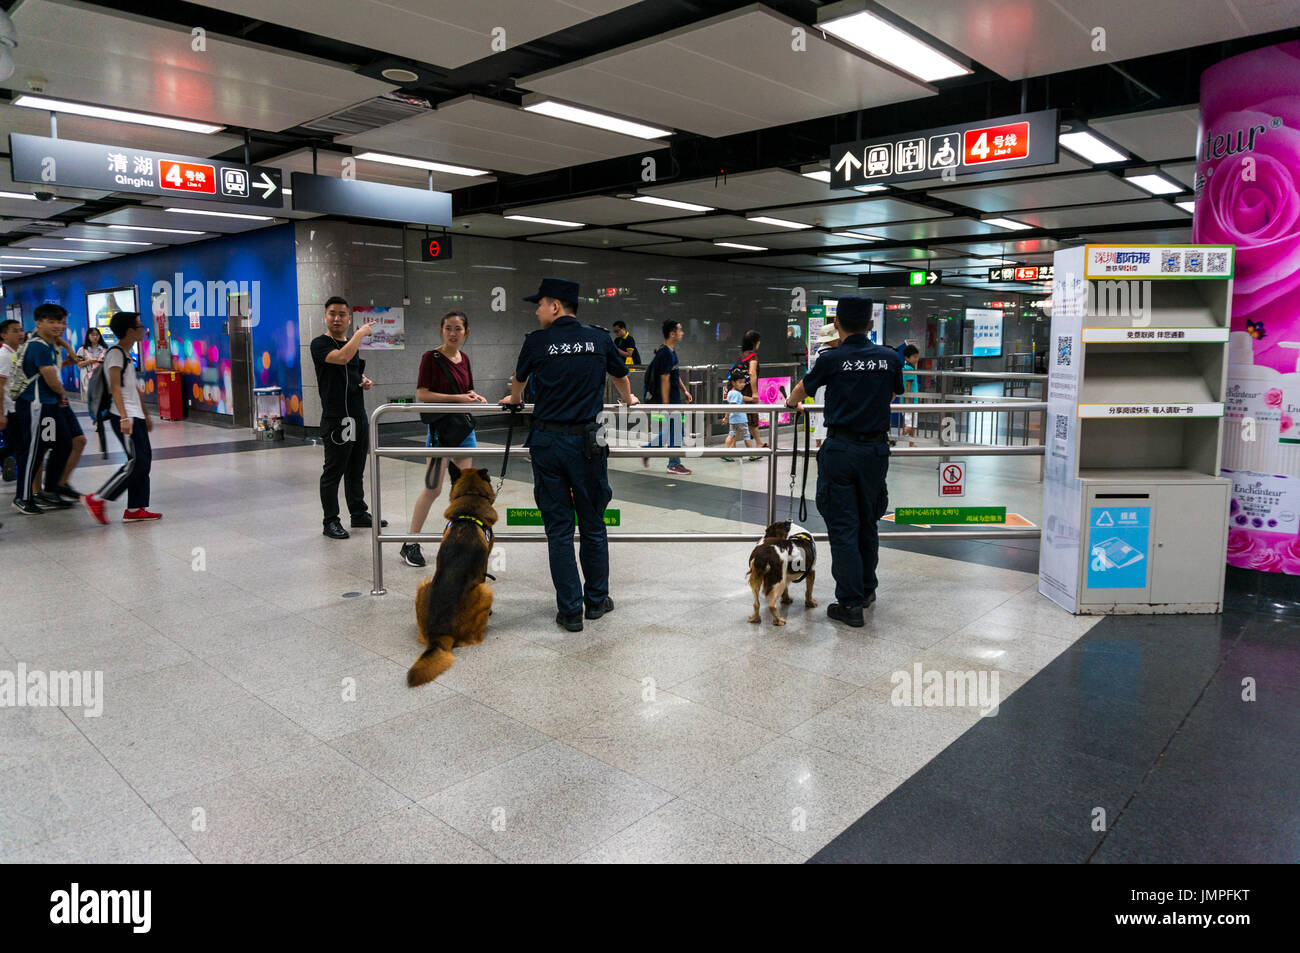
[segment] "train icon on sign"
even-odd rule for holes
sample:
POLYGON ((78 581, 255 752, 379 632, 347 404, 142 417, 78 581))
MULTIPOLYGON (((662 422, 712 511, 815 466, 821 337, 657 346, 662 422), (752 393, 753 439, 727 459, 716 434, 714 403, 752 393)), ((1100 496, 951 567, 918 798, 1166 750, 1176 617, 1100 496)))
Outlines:
POLYGON ((221 189, 223 194, 229 196, 247 197, 249 195, 248 176, 246 170, 230 168, 222 168, 221 189))
POLYGON ((891 174, 891 147, 888 143, 869 147, 866 151, 865 173, 868 177, 887 175, 891 174))

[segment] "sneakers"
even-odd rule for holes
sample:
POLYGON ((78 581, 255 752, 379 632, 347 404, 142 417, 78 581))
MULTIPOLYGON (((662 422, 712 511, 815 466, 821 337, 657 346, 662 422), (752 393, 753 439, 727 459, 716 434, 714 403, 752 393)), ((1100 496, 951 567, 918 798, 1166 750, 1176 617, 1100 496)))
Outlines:
POLYGON ((324 523, 323 530, 323 535, 333 539, 347 539, 350 535, 342 526, 338 518, 335 518, 324 523))
POLYGON ((162 518, 162 514, 157 512, 153 512, 143 507, 135 509, 129 509, 124 510, 122 520, 124 523, 129 522, 152 521, 157 520, 162 518))
POLYGON ((579 632, 583 631, 583 618, 581 613, 576 613, 572 615, 566 615, 562 613, 557 613, 556 622, 570 632, 579 632))
POLYGON ((599 619, 606 613, 613 611, 614 605, 612 598, 606 597, 600 605, 587 605, 585 612, 586 619, 591 620, 595 620, 599 619))
POLYGON ((421 551, 420 544, 416 543, 407 543, 402 546, 400 550, 400 555, 402 560, 406 565, 418 568, 426 567, 426 561, 421 551))
MULTIPOLYGON (((373 518, 369 512, 358 515, 352 516, 350 523, 352 528, 373 528, 373 518)), ((380 520, 380 527, 387 527, 389 523, 385 520, 380 520)))
POLYGON ((724 462, 731 463, 735 463, 737 458, 724 456, 719 458, 724 462))
POLYGON ((82 494, 76 491, 67 484, 64 484, 57 487, 54 492, 59 496, 75 504, 79 502, 82 498, 82 494))
POLYGON ((107 526, 108 521, 105 512, 105 502, 91 493, 82 497, 83 506, 96 521, 107 526))
POLYGON ((47 509, 67 509, 73 506, 72 502, 64 499, 55 493, 45 492, 34 495, 34 501, 40 506, 47 509))
POLYGON ((20 501, 15 499, 12 504, 17 511, 26 515, 39 515, 45 513, 42 508, 30 500, 24 500, 20 501))
POLYGON ((831 603, 827 609, 827 616, 833 620, 842 622, 856 629, 864 626, 862 607, 858 606, 848 606, 837 603, 831 603))
POLYGON ((690 475, 692 471, 680 464, 667 467, 667 472, 680 475, 690 475))

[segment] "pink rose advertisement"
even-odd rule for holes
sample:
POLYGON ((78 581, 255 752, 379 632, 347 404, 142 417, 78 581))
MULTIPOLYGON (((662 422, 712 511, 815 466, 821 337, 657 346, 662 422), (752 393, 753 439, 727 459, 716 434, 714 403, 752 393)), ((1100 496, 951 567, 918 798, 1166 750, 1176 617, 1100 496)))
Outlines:
POLYGON ((1193 243, 1236 245, 1222 472, 1233 481, 1227 561, 1233 566, 1300 576, 1300 315, 1300 41, 1247 52, 1209 68, 1202 76, 1193 243))

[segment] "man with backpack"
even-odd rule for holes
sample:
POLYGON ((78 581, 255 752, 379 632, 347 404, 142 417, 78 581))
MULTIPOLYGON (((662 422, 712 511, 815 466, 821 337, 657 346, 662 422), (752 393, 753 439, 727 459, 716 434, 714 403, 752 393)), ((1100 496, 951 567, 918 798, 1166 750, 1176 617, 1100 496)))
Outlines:
POLYGON ((88 401, 92 415, 99 419, 106 417, 127 455, 127 460, 105 483, 99 490, 84 497, 83 504, 92 517, 102 524, 107 524, 104 502, 116 500, 124 490, 128 496, 122 522, 140 522, 160 519, 162 514, 148 510, 152 453, 149 433, 152 429, 152 419, 141 398, 134 364, 129 353, 145 336, 145 329, 138 312, 119 311, 110 318, 110 327, 117 340, 93 375, 88 388, 88 401))
POLYGON ((85 440, 59 375, 61 342, 66 329, 67 311, 59 305, 47 302, 34 309, 36 332, 19 347, 12 364, 13 381, 8 382, 9 395, 14 399, 14 415, 19 426, 17 481, 14 508, 25 515, 39 515, 47 508, 66 508, 81 497, 64 482, 75 445, 78 457, 85 440), (51 456, 45 467, 45 492, 38 495, 33 490, 33 475, 39 471, 47 451, 51 456))
MULTIPOLYGON (((684 332, 680 322, 670 319, 663 322, 664 344, 656 352, 647 368, 645 382, 645 399, 648 403, 677 404, 689 402, 693 399, 681 374, 675 349, 682 339, 684 332)), ((681 446, 679 430, 683 425, 677 413, 666 413, 669 448, 681 446)), ((689 475, 692 471, 685 467, 679 457, 669 457, 667 471, 679 475, 689 475)), ((641 448, 662 447, 664 438, 663 427, 660 433, 641 448)), ((642 465, 649 467, 649 457, 642 457, 642 465)))

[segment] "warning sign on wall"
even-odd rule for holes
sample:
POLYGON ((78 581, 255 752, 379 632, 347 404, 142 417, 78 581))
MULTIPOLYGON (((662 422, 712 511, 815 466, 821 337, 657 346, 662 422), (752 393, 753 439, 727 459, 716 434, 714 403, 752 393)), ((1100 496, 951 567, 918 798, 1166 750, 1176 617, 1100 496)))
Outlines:
POLYGON ((966 465, 964 461, 948 461, 940 464, 939 473, 939 495, 944 498, 963 497, 964 493, 966 465))

